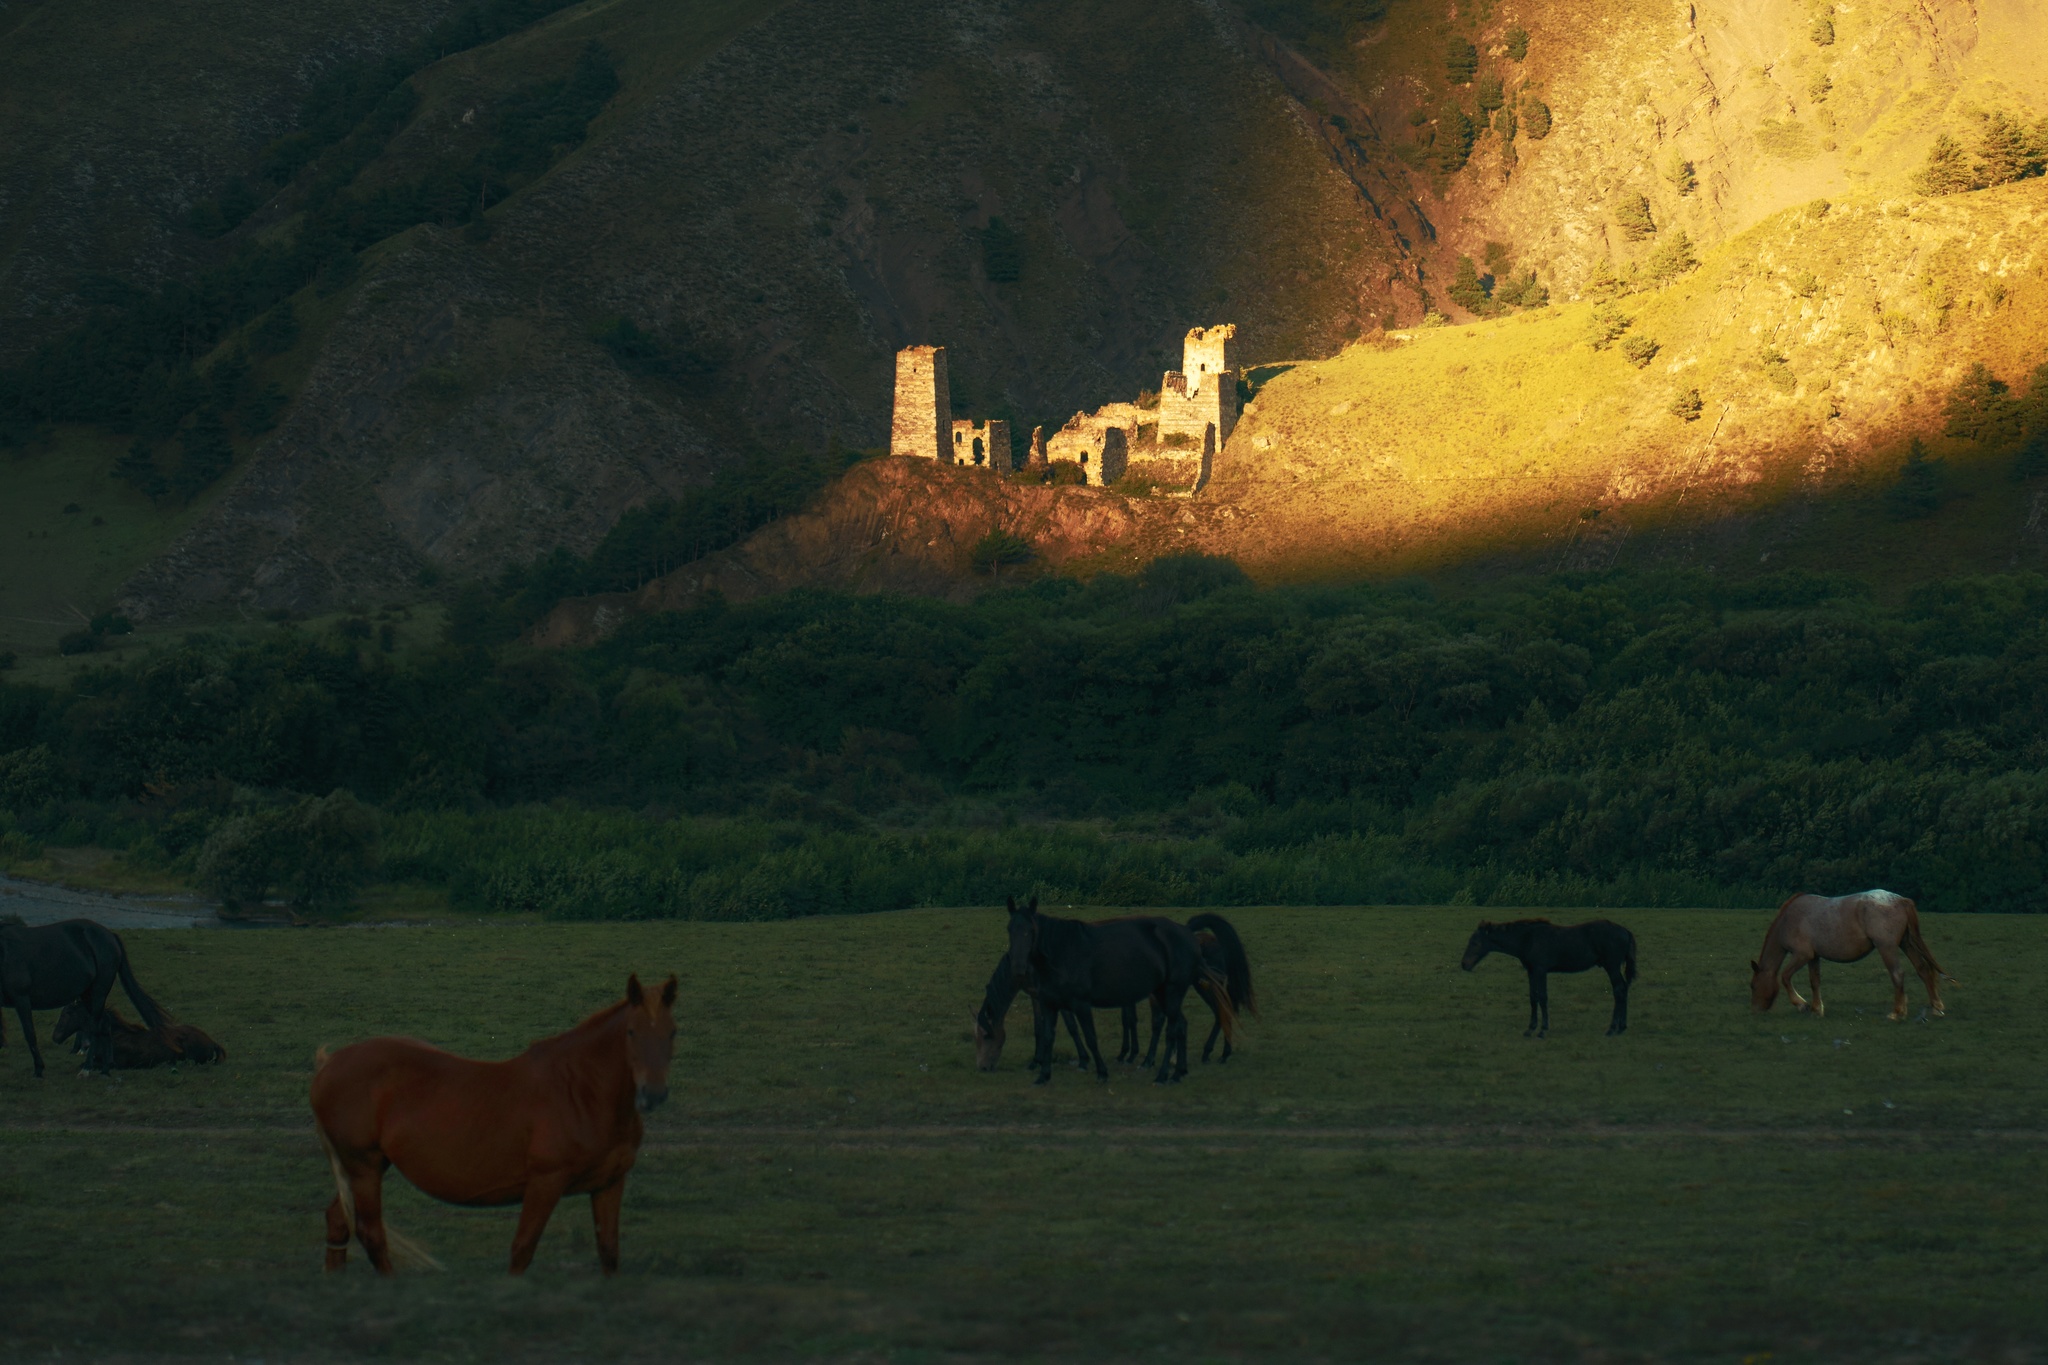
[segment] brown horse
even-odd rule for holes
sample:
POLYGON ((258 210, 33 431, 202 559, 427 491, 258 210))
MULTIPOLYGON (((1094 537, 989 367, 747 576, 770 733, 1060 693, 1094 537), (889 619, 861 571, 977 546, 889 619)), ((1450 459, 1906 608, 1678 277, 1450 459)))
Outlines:
POLYGON ((678 981, 671 975, 656 997, 630 975, 625 998, 505 1062, 481 1062, 452 1055, 412 1039, 383 1037, 316 1054, 310 1098, 318 1132, 335 1177, 337 1194, 326 1210, 328 1271, 346 1263, 351 1228, 377 1272, 391 1274, 393 1250, 409 1262, 433 1266, 432 1258, 384 1225, 381 1204, 384 1171, 393 1165, 421 1191, 446 1202, 471 1206, 522 1206, 510 1258, 510 1273, 524 1273, 557 1202, 566 1194, 590 1194, 601 1266, 606 1275, 617 1272, 619 1223, 625 1183, 643 1138, 641 1116, 666 1100, 675 1033, 672 1012, 678 981))
MULTIPOLYGON (((103 1013, 104 1043, 108 1053, 104 1060, 114 1069, 143 1069, 183 1061, 202 1063, 225 1061, 226 1050, 196 1026, 166 1019, 162 1028, 155 1031, 125 1019, 110 1003, 103 1013)), ((84 1052, 91 1040, 91 1018, 83 1001, 64 1006, 52 1035, 53 1045, 74 1039, 73 1052, 84 1052)))
POLYGON ((1752 1006, 1757 1011, 1769 1011, 1781 987, 1789 994, 1795 1009, 1809 1009, 1818 1017, 1826 1012, 1820 994, 1819 961, 1854 962, 1877 950, 1894 985, 1893 1022, 1906 1018, 1907 1006, 1900 952, 1911 959, 1927 990, 1930 1012, 1937 1017, 1946 1013, 1938 991, 1940 978, 1956 981, 1937 964, 1921 933, 1914 901, 1881 889, 1852 895, 1832 898, 1811 894, 1796 895, 1783 903, 1767 933, 1760 958, 1752 961, 1752 1006), (1801 998, 1791 980, 1802 964, 1808 968, 1812 1000, 1801 998))

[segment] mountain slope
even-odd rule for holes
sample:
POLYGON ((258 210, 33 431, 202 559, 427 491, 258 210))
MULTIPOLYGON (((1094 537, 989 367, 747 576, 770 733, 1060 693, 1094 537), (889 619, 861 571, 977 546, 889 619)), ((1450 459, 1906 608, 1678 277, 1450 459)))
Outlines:
POLYGON ((588 6, 426 74, 419 114, 364 181, 402 177, 461 141, 464 114, 530 73, 565 67, 592 38, 620 55, 623 92, 581 149, 489 215, 490 240, 422 226, 372 252, 285 423, 218 508, 130 586, 123 602, 140 618, 226 605, 298 606, 406 591, 423 565, 476 574, 559 545, 587 549, 632 502, 677 491, 758 442, 876 444, 886 424, 892 351, 914 340, 949 346, 958 408, 1053 423, 1102 392, 1154 381, 1186 326, 1226 311, 1255 346, 1290 352, 1331 348, 1359 327, 1356 302, 1375 257, 1350 195, 1276 85, 1199 6, 1132 3, 956 6, 889 0, 852 11, 813 3, 753 8, 730 41, 674 42, 675 9, 643 0, 588 6), (655 341, 660 363, 637 373, 593 338, 621 318, 655 341), (989 270, 991 232, 1004 233, 1017 278, 989 270))

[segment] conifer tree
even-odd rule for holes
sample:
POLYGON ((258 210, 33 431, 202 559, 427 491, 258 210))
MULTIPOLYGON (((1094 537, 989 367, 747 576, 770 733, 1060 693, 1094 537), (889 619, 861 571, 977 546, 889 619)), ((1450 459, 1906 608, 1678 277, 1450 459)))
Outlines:
POLYGON ((1941 133, 1935 140, 1924 166, 1913 178, 1914 187, 1925 195, 1945 195, 1978 188, 1975 170, 1969 163, 1960 142, 1948 133, 1941 133))

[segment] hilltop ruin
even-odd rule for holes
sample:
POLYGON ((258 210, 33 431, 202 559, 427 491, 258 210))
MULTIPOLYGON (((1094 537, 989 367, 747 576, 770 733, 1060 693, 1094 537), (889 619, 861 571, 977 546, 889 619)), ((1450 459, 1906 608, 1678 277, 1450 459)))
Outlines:
MULTIPOLYGON (((1235 325, 1191 329, 1185 337, 1183 370, 1164 373, 1158 393, 1076 414, 1048 438, 1041 427, 1033 429, 1026 469, 1050 471, 1063 461, 1079 473, 1075 483, 1106 487, 1135 476, 1154 485, 1191 493, 1207 483, 1217 454, 1239 419, 1238 371, 1234 351, 1235 325)), ((951 413, 944 347, 917 346, 898 352, 890 454, 1007 472, 1013 468, 1009 424, 1001 419, 955 419, 951 413)))

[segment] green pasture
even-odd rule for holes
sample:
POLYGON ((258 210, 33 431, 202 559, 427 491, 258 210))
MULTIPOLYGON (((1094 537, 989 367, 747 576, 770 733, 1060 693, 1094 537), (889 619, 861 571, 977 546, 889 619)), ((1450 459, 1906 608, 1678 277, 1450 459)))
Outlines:
POLYGON ((156 1358, 368 1359, 1351 1360, 2032 1360, 2041 1357, 2048 1218, 2043 919, 1930 916, 1929 941, 1957 978, 1946 1019, 1887 1023, 1889 985, 1875 961, 1827 970, 1827 1017, 1746 1011, 1745 970, 1768 916, 1736 911, 1620 911, 1639 937, 1642 969, 1626 1037, 1606 1039, 1607 987, 1598 975, 1554 979, 1552 1037, 1524 1041, 1524 980, 1511 960, 1457 971, 1471 909, 1231 910, 1251 948, 1263 1005, 1234 1060, 1164 1088, 1125 1068, 1105 1086, 1063 1067, 1043 1089, 1027 1083, 1022 1009, 1001 1070, 973 1069, 967 1019, 1003 940, 995 910, 931 910, 765 924, 523 925, 128 933, 139 976, 167 1005, 227 1044, 225 1066, 81 1080, 65 1058, 35 1083, 13 1021, 0 1063, 0 1360, 156 1358), (347 1275, 321 1274, 321 1210, 332 1191, 303 1106, 315 1046, 404 1032, 477 1056, 503 1056, 616 996, 628 971, 682 976, 678 1061, 626 1199, 621 1276, 598 1277, 584 1201, 565 1202, 524 1281, 502 1275, 515 1214, 441 1207, 399 1187, 389 1213, 444 1261, 447 1272, 379 1283, 354 1252, 347 1275))

